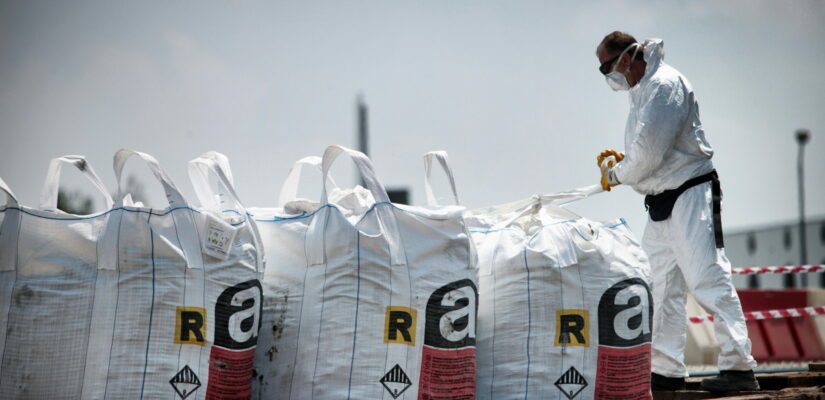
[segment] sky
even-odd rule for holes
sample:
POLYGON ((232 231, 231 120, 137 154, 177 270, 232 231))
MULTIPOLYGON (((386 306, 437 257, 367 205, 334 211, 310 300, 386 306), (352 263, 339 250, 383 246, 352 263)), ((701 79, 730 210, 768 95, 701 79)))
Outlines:
MULTIPOLYGON (((820 159, 825 152, 825 1, 496 1, 424 1, 170 1, 126 2, 0 1, 0 174, 24 204, 36 207, 49 159, 66 154, 85 155, 113 193, 117 187, 111 165, 114 152, 124 147, 154 155, 191 202, 197 203, 187 177, 186 162, 211 149, 229 156, 238 193, 247 206, 276 206, 279 190, 292 163, 305 155, 321 155, 328 144, 356 147, 356 100, 360 94, 369 107, 370 153, 380 180, 388 187, 409 187, 413 204, 424 204, 422 154, 435 149, 448 151, 462 203, 472 209, 598 183, 599 174, 594 157, 605 148, 623 149, 628 94, 611 92, 599 71, 594 49, 606 33, 625 30, 639 39, 663 38, 666 61, 687 76, 694 88, 725 196, 723 219, 726 229, 735 230, 793 221, 798 217, 796 128, 808 128, 813 136, 805 151, 807 216, 825 217, 825 169, 820 159)), ((597 221, 624 217, 640 237, 646 218, 641 195, 622 186, 571 205, 577 213, 597 221)), ((161 189, 139 162, 130 161, 126 171, 144 183, 151 207, 165 208, 161 189)), ((104 204, 77 172, 65 169, 64 188, 94 195, 97 210, 104 204)), ((333 169, 340 185, 355 183, 352 163, 344 160, 333 169)), ((301 189, 301 197, 318 198, 321 179, 310 171, 301 189)), ((436 192, 448 198, 444 178, 436 177, 436 192)))

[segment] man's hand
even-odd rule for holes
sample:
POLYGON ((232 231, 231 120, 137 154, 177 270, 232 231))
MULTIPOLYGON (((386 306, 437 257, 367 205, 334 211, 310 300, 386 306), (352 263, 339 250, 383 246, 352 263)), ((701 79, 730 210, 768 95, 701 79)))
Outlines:
MULTIPOLYGON (((611 187, 619 185, 620 183, 616 177, 613 168, 618 162, 617 157, 611 154, 612 155, 606 155, 602 158, 599 166, 601 171, 601 176, 600 183, 604 191, 611 191, 611 187)), ((613 150, 605 150, 609 152, 613 150)), ((603 152, 600 156, 602 156, 603 152)))
POLYGON ((611 149, 606 149, 600 153, 597 157, 597 166, 601 167, 603 162, 605 158, 612 155, 615 159, 615 163, 621 162, 624 158, 624 154, 611 149))

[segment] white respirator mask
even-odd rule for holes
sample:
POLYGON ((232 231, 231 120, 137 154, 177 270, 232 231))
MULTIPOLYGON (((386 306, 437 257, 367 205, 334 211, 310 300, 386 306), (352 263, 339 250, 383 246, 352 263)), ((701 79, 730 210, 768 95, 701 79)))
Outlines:
MULTIPOLYGON (((614 70, 606 75, 605 76, 606 81, 612 90, 617 91, 625 91, 630 89, 630 85, 627 80, 625 74, 630 69, 630 65, 624 72, 625 73, 614 70)), ((633 43, 622 52, 617 59, 616 63, 616 67, 624 54, 629 51, 630 47, 636 46, 632 56, 631 57, 631 63, 635 58, 640 47, 639 43, 633 43)))

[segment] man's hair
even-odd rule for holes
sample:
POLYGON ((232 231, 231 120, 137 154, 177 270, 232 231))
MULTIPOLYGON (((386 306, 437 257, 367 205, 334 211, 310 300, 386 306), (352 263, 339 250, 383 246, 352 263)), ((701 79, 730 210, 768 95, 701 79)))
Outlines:
POLYGON ((617 55, 634 43, 637 43, 636 39, 631 35, 625 32, 615 31, 605 36, 605 37, 597 47, 597 56, 600 49, 604 49, 605 52, 610 55, 617 55))

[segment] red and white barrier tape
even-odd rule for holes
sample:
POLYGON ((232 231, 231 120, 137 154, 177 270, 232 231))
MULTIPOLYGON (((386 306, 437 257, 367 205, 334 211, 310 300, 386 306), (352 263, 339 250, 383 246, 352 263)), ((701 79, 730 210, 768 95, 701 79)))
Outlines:
MULTIPOLYGON (((758 311, 744 312, 745 320, 757 320, 774 319, 789 318, 805 316, 813 316, 825 314, 825 306, 808 306, 810 307, 783 309, 758 311)), ((689 317, 689 321, 692 323, 702 323, 708 321, 713 321, 713 316, 709 315, 704 316, 694 317, 689 317)))
POLYGON ((821 265, 799 265, 795 266, 783 266, 761 267, 734 268, 731 270, 732 274, 744 275, 759 274, 776 274, 799 273, 806 273, 825 272, 825 266, 821 265))

